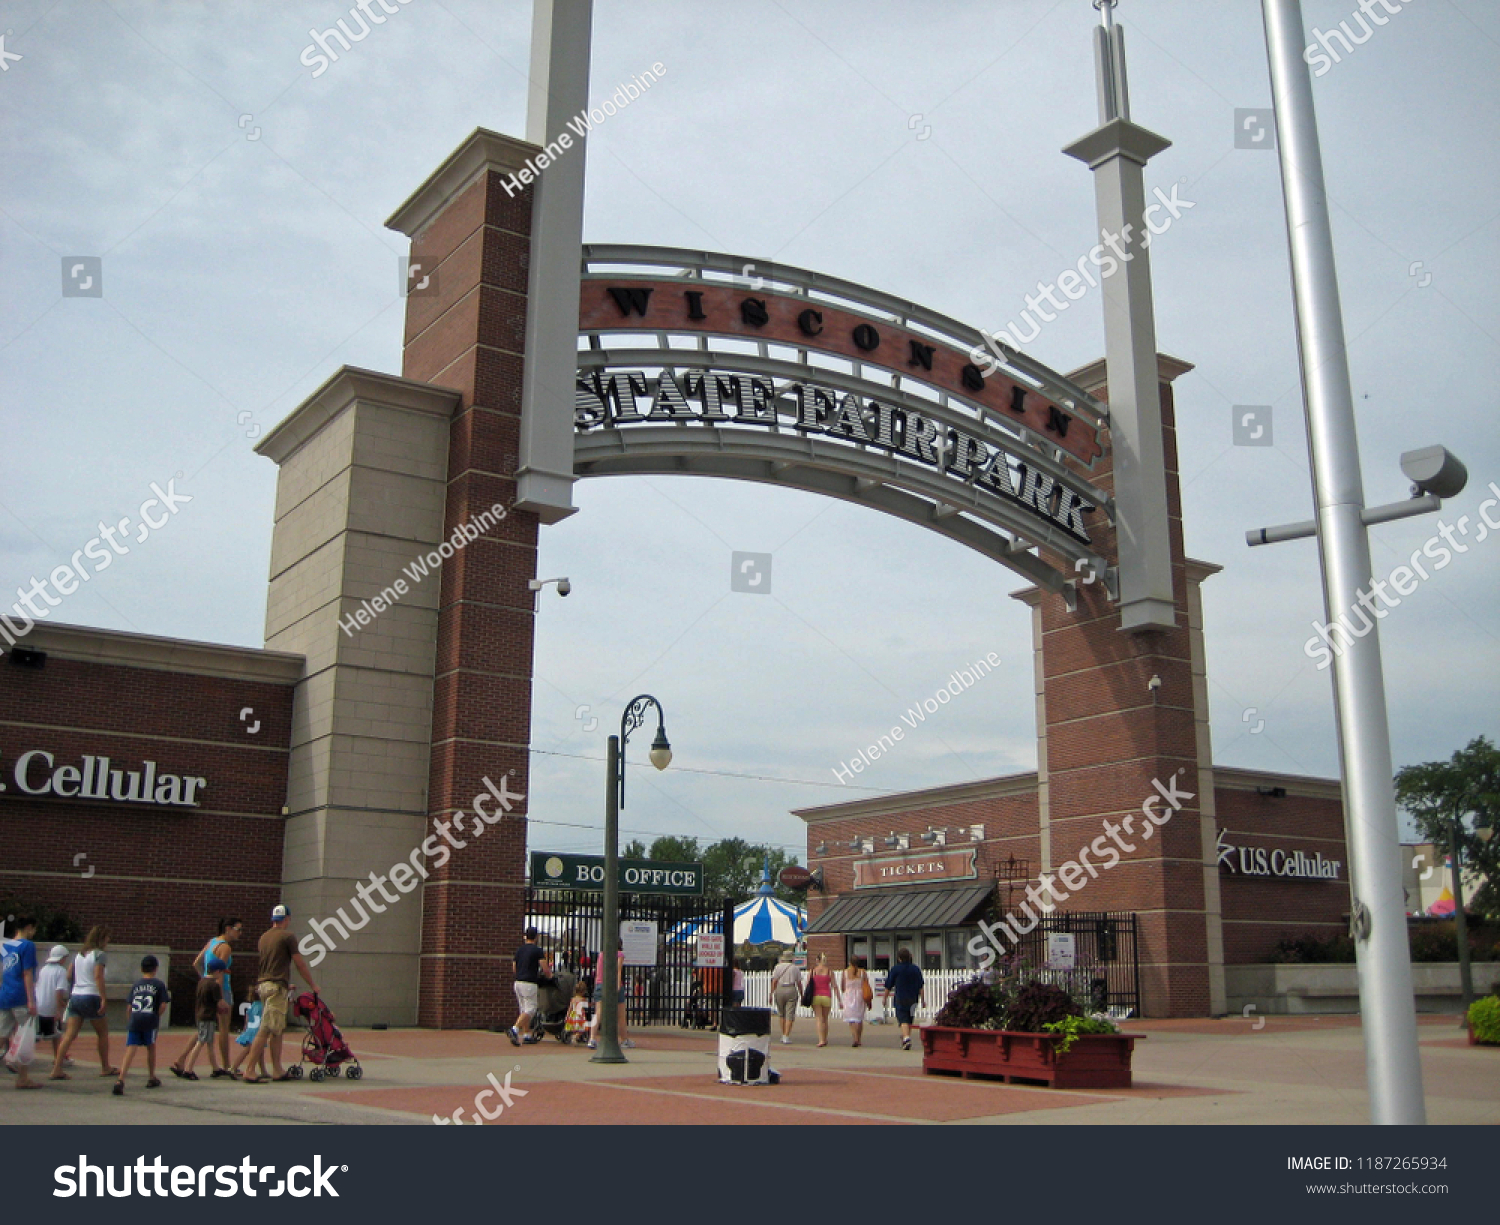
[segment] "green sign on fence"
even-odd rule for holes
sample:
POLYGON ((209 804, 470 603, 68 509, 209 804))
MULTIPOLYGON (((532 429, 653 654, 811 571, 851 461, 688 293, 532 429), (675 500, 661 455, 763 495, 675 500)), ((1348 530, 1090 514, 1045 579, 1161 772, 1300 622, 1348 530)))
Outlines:
MULTIPOLYGON (((621 859, 618 863, 618 886, 621 893, 702 896, 704 892, 704 864, 621 859)), ((604 884, 604 860, 603 856, 531 852, 531 881, 534 888, 551 888, 602 892, 604 884)))

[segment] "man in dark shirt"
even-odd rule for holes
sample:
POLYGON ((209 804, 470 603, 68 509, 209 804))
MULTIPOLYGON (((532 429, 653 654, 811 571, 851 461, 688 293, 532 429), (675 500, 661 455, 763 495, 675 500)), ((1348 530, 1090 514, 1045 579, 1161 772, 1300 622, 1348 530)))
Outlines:
POLYGON ((903 1050, 911 1050, 911 1029, 914 1018, 914 1010, 924 1002, 924 977, 921 971, 912 961, 910 950, 902 946, 897 952, 897 964, 888 971, 885 984, 885 1004, 890 1007, 893 995, 896 1017, 901 1029, 903 1050))
POLYGON ((544 953, 536 942, 538 934, 536 927, 528 927, 524 934, 524 941, 515 954, 515 977, 514 988, 519 1010, 517 1021, 507 1032, 513 1045, 520 1046, 523 1040, 532 1041, 531 1031, 533 1018, 537 1010, 538 984, 544 953))

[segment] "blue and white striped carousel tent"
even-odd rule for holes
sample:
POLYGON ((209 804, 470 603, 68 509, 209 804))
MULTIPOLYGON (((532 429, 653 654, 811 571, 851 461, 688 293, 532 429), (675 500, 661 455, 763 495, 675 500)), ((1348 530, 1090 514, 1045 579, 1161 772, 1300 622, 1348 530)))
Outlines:
MULTIPOLYGON (((737 947, 744 944, 759 945, 774 941, 787 946, 794 946, 800 941, 807 925, 806 911, 774 897, 768 865, 763 871, 761 884, 755 896, 735 907, 732 943, 737 947)), ((695 937, 699 931, 718 932, 722 925, 719 915, 709 915, 683 921, 672 928, 666 938, 668 944, 682 943, 695 937)))

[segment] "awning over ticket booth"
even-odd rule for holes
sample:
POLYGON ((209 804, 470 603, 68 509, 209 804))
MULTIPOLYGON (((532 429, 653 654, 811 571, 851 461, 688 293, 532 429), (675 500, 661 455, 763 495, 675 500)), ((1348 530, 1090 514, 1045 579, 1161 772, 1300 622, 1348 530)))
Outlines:
POLYGON ((995 888, 994 882, 951 887, 900 891, 881 890, 840 895, 831 906, 809 924, 807 934, 910 930, 962 926, 972 922, 987 903, 995 888))

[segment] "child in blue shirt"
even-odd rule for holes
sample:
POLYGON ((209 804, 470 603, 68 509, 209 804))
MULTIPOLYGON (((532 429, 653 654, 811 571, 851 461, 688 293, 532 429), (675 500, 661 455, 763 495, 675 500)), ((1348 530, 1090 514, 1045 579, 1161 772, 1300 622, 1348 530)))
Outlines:
POLYGON ((156 1076, 156 1040, 162 1011, 170 1001, 170 995, 165 985, 155 976, 160 962, 154 955, 148 954, 141 961, 142 977, 130 988, 126 1050, 117 1082, 112 1091, 115 1096, 123 1095, 125 1080, 138 1049, 146 1048, 148 1067, 147 1089, 159 1087, 161 1083, 156 1076))

